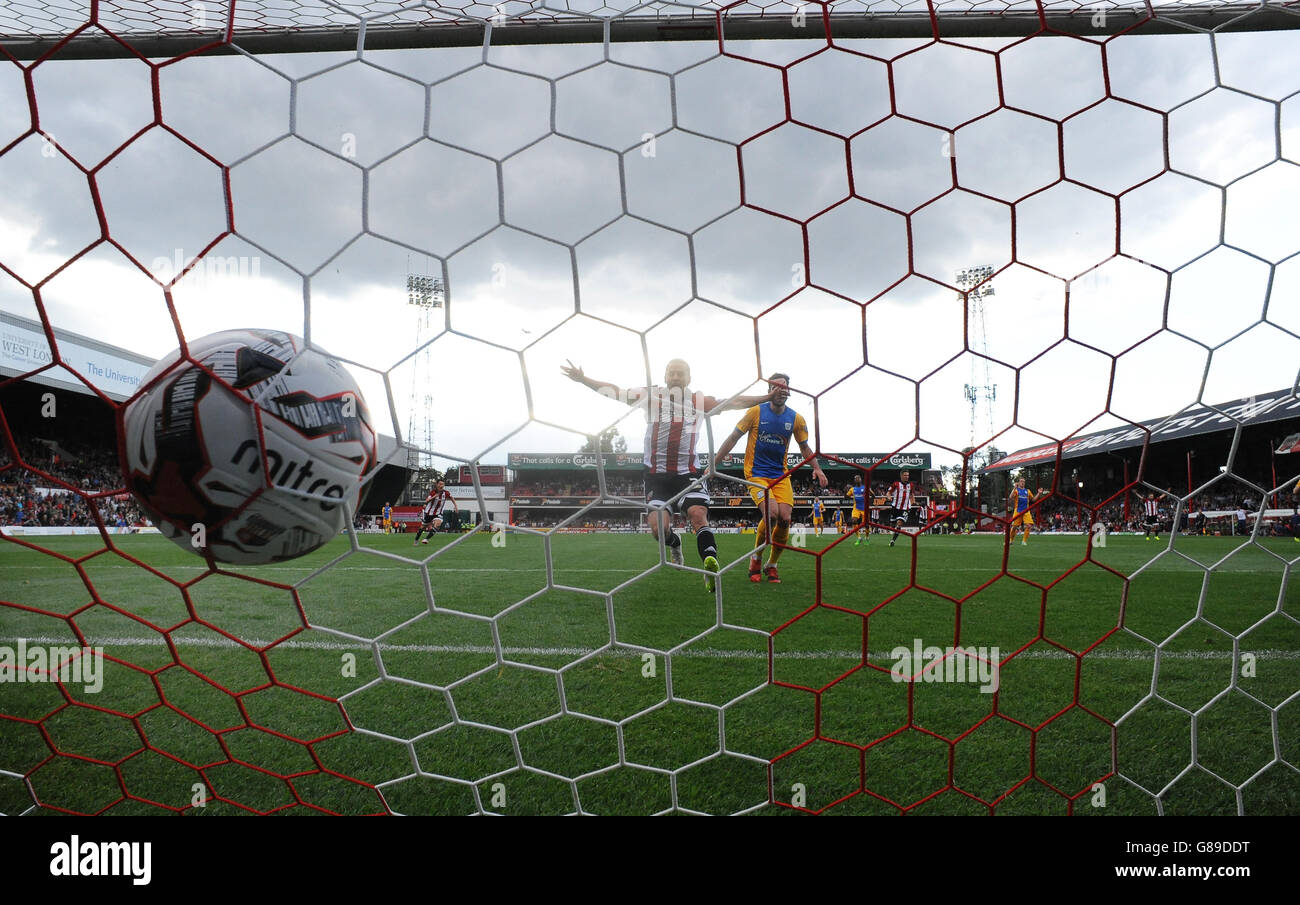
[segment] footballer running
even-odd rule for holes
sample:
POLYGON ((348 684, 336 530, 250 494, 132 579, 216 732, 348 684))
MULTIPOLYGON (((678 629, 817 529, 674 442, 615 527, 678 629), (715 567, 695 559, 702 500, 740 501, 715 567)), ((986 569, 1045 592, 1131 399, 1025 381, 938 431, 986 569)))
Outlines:
POLYGON ((893 526, 893 537, 889 543, 890 547, 894 546, 909 516, 914 504, 914 486, 910 480, 910 471, 902 470, 897 481, 892 483, 887 493, 891 509, 890 520, 893 526))
POLYGON ((448 501, 458 513, 458 506, 449 491, 445 489, 444 480, 438 479, 426 498, 422 511, 422 524, 416 535, 415 541, 413 545, 428 544, 428 536, 421 540, 422 535, 426 533, 430 536, 444 524, 443 509, 448 501))
POLYGON ((863 543, 864 535, 866 543, 870 544, 870 529, 867 525, 868 505, 866 496, 868 488, 864 485, 862 475, 859 473, 854 475, 853 483, 848 492, 853 496, 853 507, 850 517, 852 530, 857 534, 853 545, 857 546, 863 543))
POLYGON ((787 405, 789 394, 789 377, 783 373, 774 373, 767 379, 772 389, 771 400, 750 407, 732 432, 717 450, 718 461, 731 452, 742 436, 748 436, 744 464, 745 480, 764 486, 750 488, 750 493, 761 515, 749 564, 749 581, 758 583, 764 575, 770 583, 780 583, 777 562, 788 539, 794 498, 790 479, 786 472, 785 457, 791 437, 795 439, 803 456, 812 459, 814 477, 823 489, 829 483, 807 442, 808 432, 805 418, 787 405), (767 565, 760 569, 760 552, 770 530, 773 543, 769 548, 767 565))

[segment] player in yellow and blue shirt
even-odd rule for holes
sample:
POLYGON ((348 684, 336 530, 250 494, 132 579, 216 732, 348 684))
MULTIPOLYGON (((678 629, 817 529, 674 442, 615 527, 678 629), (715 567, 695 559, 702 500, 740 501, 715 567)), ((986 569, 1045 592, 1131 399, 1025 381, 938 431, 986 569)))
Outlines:
POLYGON ((850 519, 853 529, 857 535, 854 542, 855 546, 861 544, 864 540, 869 544, 870 536, 870 530, 867 526, 867 515, 869 511, 866 496, 868 488, 864 485, 861 473, 854 475, 854 484, 848 489, 853 498, 853 508, 850 519))
POLYGON ((812 505, 812 522, 815 534, 819 536, 824 522, 822 501, 819 497, 814 497, 812 505))
POLYGON ((1050 492, 1045 488, 1032 492, 1025 487, 1025 476, 1020 476, 1011 491, 1008 498, 1008 510, 1011 517, 1009 539, 1013 539, 1017 529, 1022 529, 1022 545, 1026 545, 1034 520, 1031 505, 1050 492))
POLYGON ((745 479, 763 486, 751 488, 750 492, 762 516, 755 536, 755 551, 751 557, 749 573, 751 582, 759 582, 761 570, 772 584, 781 582, 776 564, 788 536, 794 499, 790 480, 786 473, 785 457, 791 437, 797 441, 804 458, 812 458, 814 477, 824 489, 828 482, 807 442, 808 432, 804 418, 788 406, 789 376, 778 372, 767 379, 773 390, 772 399, 748 409, 734 430, 717 450, 716 459, 725 457, 743 436, 748 436, 745 457, 745 479), (770 548, 766 568, 760 570, 759 550, 766 542, 770 521, 773 544, 770 548))
POLYGON ((391 504, 386 502, 383 507, 382 512, 382 523, 384 532, 386 535, 390 533, 392 526, 392 509, 391 504))

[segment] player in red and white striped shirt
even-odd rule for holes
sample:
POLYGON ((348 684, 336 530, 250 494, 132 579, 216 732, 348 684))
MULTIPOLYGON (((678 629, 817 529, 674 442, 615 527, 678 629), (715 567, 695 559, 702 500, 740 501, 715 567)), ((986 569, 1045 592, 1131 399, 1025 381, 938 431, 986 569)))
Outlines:
POLYGON ((906 521, 913 506, 914 488, 909 479, 910 471, 905 470, 900 472, 899 480, 893 482, 887 492, 887 496, 891 509, 890 520, 894 527, 894 536, 888 546, 894 546, 898 538, 901 528, 906 521))
POLYGON ((706 482, 698 476, 701 470, 697 449, 699 433, 706 417, 713 412, 748 408, 771 400, 771 391, 760 396, 739 397, 729 402, 690 389, 690 366, 682 359, 673 359, 665 368, 664 385, 624 389, 612 383, 587 377, 581 367, 568 362, 561 369, 565 376, 602 394, 630 405, 645 406, 647 419, 643 459, 646 496, 651 508, 647 520, 655 537, 662 540, 673 564, 683 564, 680 537, 672 530, 671 515, 675 508, 684 513, 695 531, 698 551, 707 573, 705 587, 712 593, 715 584, 713 574, 719 570, 716 542, 707 520, 710 501, 706 482))
POLYGON ((428 537, 421 541, 421 536, 427 531, 430 536, 443 525, 442 511, 447 502, 451 502, 453 508, 458 511, 458 506, 451 494, 445 488, 444 480, 438 479, 426 498, 422 511, 422 524, 416 535, 414 546, 421 543, 428 544, 428 537))
POLYGON ((1156 496, 1152 491, 1144 501, 1144 524, 1146 531, 1145 539, 1158 539, 1159 521, 1159 510, 1156 496))

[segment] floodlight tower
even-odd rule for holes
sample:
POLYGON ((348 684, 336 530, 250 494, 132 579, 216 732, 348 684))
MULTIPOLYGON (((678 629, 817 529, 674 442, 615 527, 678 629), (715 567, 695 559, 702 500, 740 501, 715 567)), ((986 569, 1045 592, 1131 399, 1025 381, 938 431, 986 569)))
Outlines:
POLYGON ((433 448, 434 434, 432 416, 433 395, 430 391, 434 375, 431 348, 423 345, 432 335, 431 312, 442 307, 444 302, 444 288, 440 278, 408 272, 406 279, 407 304, 415 308, 417 317, 416 336, 416 348, 420 349, 413 363, 407 438, 408 446, 408 467, 413 474, 423 475, 432 465, 432 458, 428 451, 433 448))
POLYGON ((979 410, 982 403, 986 413, 987 431, 985 439, 992 437, 994 430, 992 402, 996 401, 996 385, 992 382, 988 354, 987 328, 984 306, 984 299, 995 294, 991 280, 993 268, 987 265, 979 265, 956 273, 956 284, 962 289, 959 294, 967 308, 967 328, 966 343, 968 351, 980 353, 971 357, 969 380, 964 387, 964 395, 970 406, 970 447, 977 445, 977 425, 979 410))

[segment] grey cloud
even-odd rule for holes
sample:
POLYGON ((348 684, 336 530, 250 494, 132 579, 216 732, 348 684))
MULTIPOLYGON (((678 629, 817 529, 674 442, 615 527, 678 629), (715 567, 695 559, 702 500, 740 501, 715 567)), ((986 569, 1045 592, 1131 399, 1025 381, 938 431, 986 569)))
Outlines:
POLYGON ((32 119, 21 70, 15 66, 0 67, 0 147, 6 145, 31 127, 32 119))
POLYGON ((999 56, 1001 83, 1007 105, 1057 119, 1062 119, 1105 97, 1105 86, 1101 69, 1101 48, 1095 43, 1064 36, 1046 36, 1004 49, 999 56))
MULTIPOLYGON (((290 80, 267 65, 266 61, 243 56, 216 58, 189 58, 162 68, 159 73, 160 95, 164 121, 227 166, 289 131, 290 97, 290 80)), ((90 75, 94 70, 83 69, 83 74, 90 75)))
POLYGON ((549 110, 551 91, 549 84, 540 79, 490 66, 480 66, 433 87, 430 96, 430 136, 440 141, 500 159, 547 135, 550 131, 549 110))
POLYGON ((907 243, 906 222, 902 216, 855 199, 817 218, 809 225, 810 275, 815 283, 861 302, 867 301, 907 274, 907 243))
POLYGON ((288 138, 244 161, 231 172, 231 188, 236 230, 248 240, 278 253, 288 264, 306 273, 316 269, 362 229, 361 173, 358 168, 296 138, 288 138))
POLYGON ((744 186, 750 204, 804 221, 850 195, 846 162, 846 142, 796 124, 787 123, 745 145, 743 150, 744 186))
POLYGON ((780 73, 769 67, 730 58, 719 57, 682 72, 675 77, 678 126, 729 142, 742 141, 785 119, 780 73))
POLYGON ((735 148, 726 143, 673 129, 642 149, 634 149, 623 156, 629 212, 668 227, 692 232, 739 205, 740 197, 735 148))
POLYGON ((11 247, 0 247, 0 260, 30 283, 46 276, 62 262, 101 236, 101 230, 95 215, 87 177, 39 136, 32 135, 10 149, 0 160, 0 196, 6 200, 1 216, 13 225, 3 233, 9 238, 0 241, 11 247), (28 229, 32 234, 26 248, 15 245, 28 229))
POLYGON ((621 214, 622 208, 617 155, 554 134, 504 163, 502 176, 505 192, 505 213, 507 222, 564 242, 575 242, 621 214))
POLYGON ((490 160, 423 140, 374 168, 370 172, 368 207, 370 229, 375 233, 439 256, 447 256, 500 223, 497 168, 490 160))
POLYGON ((153 120, 153 110, 149 68, 137 60, 105 60, 101 69, 91 70, 86 62, 64 62, 56 59, 36 65, 32 73, 41 128, 86 167, 93 167, 125 141, 153 120))
POLYGON ((387 72, 365 62, 357 61, 299 82, 297 94, 296 133, 326 148, 338 151, 365 167, 423 136, 425 115, 425 87, 416 81, 387 72))
POLYGON ((954 183, 951 168, 952 140, 946 131, 893 117, 857 136, 851 143, 855 194, 906 213, 950 189, 954 183))
POLYGON ((891 111, 887 64, 833 48, 791 67, 788 78, 792 115, 794 119, 848 136, 877 120, 889 116, 891 111), (838 90, 827 90, 827 85, 834 86, 838 90))
POLYGON ((167 131, 156 128, 141 136, 99 172, 97 180, 111 236, 151 271, 156 258, 172 260, 179 249, 184 259, 194 256, 226 230, 227 222, 224 188, 220 169, 167 131), (182 204, 176 203, 181 197, 187 200, 182 204))
POLYGON ((1154 36, 1137 34, 1116 36, 1107 45, 1107 65, 1113 95, 1145 104, 1159 110, 1168 110, 1213 87, 1215 83, 1212 54, 1209 35, 1154 36))
POLYGON ((695 236, 696 265, 699 294, 705 298, 735 307, 746 313, 755 314, 789 294, 802 283, 797 270, 803 266, 803 246, 798 226, 788 221, 744 207, 711 224, 695 236))
POLYGON ((671 128, 673 115, 668 77, 609 63, 604 63, 560 80, 556 86, 556 128, 562 133, 591 141, 614 150, 623 151, 641 143, 646 135, 654 135, 671 128))
POLYGON ((1300 32, 1293 30, 1267 32, 1220 33, 1214 36, 1222 80, 1225 85, 1254 93, 1279 101, 1300 89, 1300 72, 1293 62, 1300 56, 1300 32))

